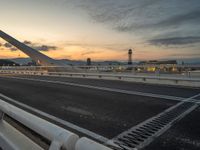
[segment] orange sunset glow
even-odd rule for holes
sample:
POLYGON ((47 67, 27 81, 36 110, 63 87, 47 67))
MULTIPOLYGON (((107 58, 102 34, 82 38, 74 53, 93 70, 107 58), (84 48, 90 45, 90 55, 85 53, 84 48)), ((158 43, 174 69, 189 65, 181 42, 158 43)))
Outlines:
MULTIPOLYGON (((168 18, 175 18, 175 14, 168 12, 164 5, 152 4, 155 8, 140 13, 139 7, 141 2, 137 2, 138 6, 128 13, 124 13, 124 15, 118 13, 128 6, 132 2, 127 1, 127 4, 117 1, 114 6, 108 6, 102 2, 95 3, 91 1, 92 2, 83 3, 78 1, 66 1, 58 2, 53 0, 47 3, 47 0, 41 2, 37 1, 28 1, 22 0, 17 3, 11 0, 3 1, 3 5, 0 4, 1 30, 11 35, 15 38, 22 42, 27 41, 31 43, 29 46, 35 48, 40 47, 44 48, 39 51, 53 58, 58 59, 84 60, 88 58, 98 61, 112 60, 121 61, 127 61, 127 50, 131 48, 133 51, 133 60, 137 61, 157 59, 198 59, 200 55, 199 48, 200 47, 199 40, 197 33, 194 29, 199 29, 197 28, 189 28, 198 26, 195 22, 176 23, 169 20, 168 18), (162 7, 165 13, 160 16, 155 16, 157 13, 157 7, 162 7), (12 1, 12 9, 7 10, 6 8, 10 6, 12 1), (85 5, 90 6, 90 9, 86 9, 85 5), (166 22, 162 21, 162 20, 166 18, 166 22)), ((17 58, 21 58, 28 57, 17 49, 5 47, 6 42, 1 39, 0 42, 0 59, 17 58)), ((181 9, 177 6, 176 12, 181 14, 188 13, 181 9)), ((191 10, 197 8, 194 5, 191 10)), ((184 2, 182 7, 186 7, 184 2)), ((174 7, 168 7, 172 10, 174 7)))

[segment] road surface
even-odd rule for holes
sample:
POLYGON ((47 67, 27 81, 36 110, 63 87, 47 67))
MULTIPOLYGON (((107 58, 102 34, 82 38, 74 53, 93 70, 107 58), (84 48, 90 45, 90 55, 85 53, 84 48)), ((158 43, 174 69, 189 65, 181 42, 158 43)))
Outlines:
MULTIPOLYGON (((157 114, 178 103, 173 97, 185 99, 192 96, 200 93, 200 89, 184 88, 170 86, 134 83, 119 81, 115 81, 92 79, 71 78, 57 77, 31 76, 7 75, 0 75, 0 93, 9 97, 17 101, 49 114, 66 121, 93 132, 106 138, 111 139, 123 132, 157 114), (169 99, 168 96, 172 96, 172 100, 169 99)), ((7 100, 0 96, 1 99, 7 100)), ((150 145, 152 149, 154 145, 150 145)), ((167 132, 171 132, 171 128, 170 130, 167 132)), ((77 131, 79 134, 81 131, 77 131)), ((162 140, 162 137, 158 140, 162 140)), ((162 135, 167 136, 169 135, 162 135)))

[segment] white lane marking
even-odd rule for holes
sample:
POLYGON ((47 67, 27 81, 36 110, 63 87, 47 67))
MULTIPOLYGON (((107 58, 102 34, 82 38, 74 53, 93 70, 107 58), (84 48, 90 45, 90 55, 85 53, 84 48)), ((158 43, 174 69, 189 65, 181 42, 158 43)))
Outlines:
MULTIPOLYGON (((200 96, 200 92, 199 94, 197 94, 191 97, 187 98, 186 97, 183 101, 185 102, 192 101, 195 100, 193 99, 200 96)), ((197 99, 197 101, 198 101, 198 100, 197 99)))
POLYGON ((131 91, 119 89, 108 88, 106 87, 101 87, 89 85, 80 84, 68 82, 57 81, 53 81, 40 79, 27 78, 17 77, 0 77, 1 78, 10 78, 23 80, 36 81, 49 83, 58 84, 74 86, 78 87, 82 87, 92 89, 100 90, 104 91, 115 92, 124 94, 133 95, 144 96, 148 97, 159 98, 163 99, 179 101, 182 101, 186 98, 180 97, 171 96, 167 95, 155 94, 151 93, 147 93, 135 91, 131 91))
POLYGON ((50 119, 58 123, 65 125, 65 126, 75 130, 79 132, 89 136, 90 137, 91 137, 96 140, 104 143, 108 141, 109 139, 93 132, 86 129, 82 128, 67 121, 61 119, 54 116, 41 111, 32 107, 17 101, 1 93, 0 92, 0 97, 1 97, 7 100, 8 101, 12 102, 22 107, 32 111, 36 113, 41 115, 42 116, 50 119))

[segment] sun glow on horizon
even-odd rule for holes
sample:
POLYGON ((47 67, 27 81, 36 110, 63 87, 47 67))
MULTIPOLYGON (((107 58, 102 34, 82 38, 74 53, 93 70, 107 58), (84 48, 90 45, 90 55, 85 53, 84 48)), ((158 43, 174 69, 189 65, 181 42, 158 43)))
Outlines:
MULTIPOLYGON (((139 1, 126 0, 128 1, 112 0, 108 1, 104 0, 96 2, 89 0, 86 3, 80 0, 74 1, 70 0, 62 1, 50 1, 46 0, 42 1, 34 0, 35 1, 25 0, 15 1, 11 0, 1 1, 0 10, 1 26, 0 30, 5 32, 22 42, 27 41, 31 41, 36 46, 48 46, 41 52, 53 58, 58 59, 85 60, 88 58, 99 61, 110 60, 127 61, 127 52, 129 48, 133 49, 133 60, 171 59, 188 58, 194 59, 200 56, 199 48, 200 44, 198 15, 200 3, 197 3, 196 0, 184 0, 180 3, 176 3, 180 0, 168 1, 162 1, 158 3, 151 2, 152 7, 147 7, 151 4, 147 0, 139 1), (188 17, 192 14, 193 18, 188 17), (161 8, 163 12, 159 12, 161 8)), ((5 41, 0 39, 0 59, 22 57, 29 57, 18 50, 10 50, 4 47, 5 41)))

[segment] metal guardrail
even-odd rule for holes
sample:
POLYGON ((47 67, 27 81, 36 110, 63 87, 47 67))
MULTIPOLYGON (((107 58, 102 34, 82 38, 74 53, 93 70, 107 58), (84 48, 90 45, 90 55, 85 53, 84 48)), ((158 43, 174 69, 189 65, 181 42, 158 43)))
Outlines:
POLYGON ((147 79, 152 79, 169 80, 178 80, 191 81, 195 81, 199 82, 200 80, 200 78, 196 78, 182 77, 172 77, 156 76, 138 75, 128 75, 122 74, 100 73, 85 73, 67 72, 56 72, 38 71, 34 71, 12 70, 0 70, 0 73, 8 73, 21 74, 38 75, 54 75, 63 76, 80 77, 96 77, 100 78, 109 77, 114 77, 118 79, 133 78, 143 78, 144 80, 147 79))
POLYGON ((57 68, 55 67, 60 68, 60 67, 65 68, 70 68, 72 69, 76 67, 81 68, 110 68, 123 67, 127 68, 131 67, 134 68, 154 66, 157 67, 162 66, 162 67, 164 66, 169 67, 173 67, 175 66, 181 68, 200 68, 200 64, 183 64, 185 65, 179 64, 139 64, 141 65, 137 64, 128 65, 126 64, 117 64, 113 65, 77 65, 61 66, 1 66, 1 68, 48 68, 46 67, 57 68))
POLYGON ((179 77, 171 77, 157 76, 153 76, 135 75, 118 74, 104 73, 85 73, 67 72, 56 72, 38 71, 32 71, 14 70, 0 70, 0 73, 22 74, 27 75, 35 75, 54 76, 73 77, 89 78, 102 79, 109 79, 116 80, 131 81, 135 82, 152 83, 160 84, 173 85, 187 86, 194 87, 200 87, 200 78, 179 77))
MULTIPOLYGON (((200 65, 192 65, 194 66, 188 65, 164 65, 167 67, 172 68, 176 66, 176 67, 180 67, 180 66, 185 69, 183 69, 167 70, 158 69, 160 65, 156 66, 153 66, 157 68, 157 70, 153 71, 144 71, 149 67, 154 67, 151 65, 114 65, 104 66, 106 65, 101 66, 97 66, 91 65, 93 66, 87 66, 83 65, 81 66, 78 65, 74 66, 0 66, 0 70, 11 70, 30 71, 47 71, 60 72, 62 71, 67 72, 71 71, 69 72, 94 73, 101 73, 105 72, 116 73, 131 73, 136 75, 137 74, 149 74, 157 76, 174 75, 179 75, 187 77, 193 77, 197 76, 195 74, 197 73, 200 78, 200 74, 197 72, 200 71, 200 65), (136 69, 138 68, 144 68, 142 69, 136 69), (196 72, 194 75, 192 74, 195 72, 196 72)), ((165 66, 161 65, 163 69, 163 67, 165 66)))
MULTIPOLYGON (((193 65, 195 66, 187 65, 166 65, 166 67, 170 68, 177 67, 181 67, 182 69, 178 68, 174 70, 167 70, 159 69, 159 67, 160 65, 156 66, 153 66, 157 68, 155 71, 148 71, 148 69, 146 68, 151 67, 152 69, 152 65, 123 65, 97 66, 81 66, 75 65, 77 66, 64 66, 66 67, 60 66, 0 66, 0 70, 11 70, 30 71, 37 71, 56 72, 60 72, 65 71, 63 72, 90 73, 127 73, 137 75, 142 75, 140 74, 149 75, 159 76, 178 75, 184 77, 200 77, 200 75, 198 71, 200 71, 200 65, 193 65), (143 68, 144 69, 139 69, 139 68, 143 68)), ((161 65, 162 67, 162 68, 165 67, 161 65)))
POLYGON ((79 140, 79 136, 71 132, 49 122, 36 116, 25 111, 2 100, 0 100, 0 148, 8 150, 24 150, 28 149, 37 150, 42 150, 43 148, 38 144, 31 140, 26 136, 23 134, 18 130, 12 126, 12 124, 5 120, 4 117, 5 114, 18 122, 32 131, 36 133, 49 141, 50 141, 49 150, 58 150, 62 149, 67 150, 90 150, 94 149, 99 150, 111 150, 111 149, 86 138, 80 138, 79 140))

